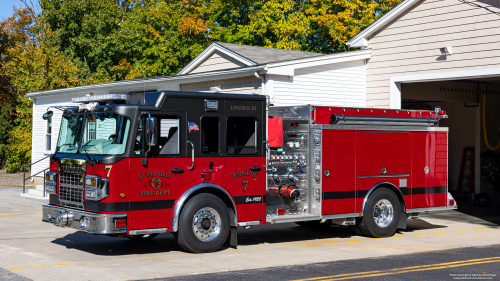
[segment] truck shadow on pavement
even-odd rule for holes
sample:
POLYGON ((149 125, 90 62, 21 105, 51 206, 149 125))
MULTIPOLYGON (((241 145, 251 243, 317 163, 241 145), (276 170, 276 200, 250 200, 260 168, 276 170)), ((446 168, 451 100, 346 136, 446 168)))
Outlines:
POLYGON ((167 253, 171 251, 179 251, 181 250, 175 241, 172 234, 168 233, 158 235, 155 239, 144 241, 136 241, 126 238, 111 237, 102 235, 93 235, 83 232, 77 231, 60 238, 53 240, 52 243, 65 247, 68 249, 73 249, 101 256, 121 256, 146 254, 167 253))
MULTIPOLYGON (((146 241, 134 241, 127 238, 119 238, 97 235, 92 235, 77 231, 64 237, 53 240, 52 243, 71 249, 75 249, 81 251, 101 256, 119 256, 166 253, 182 251, 170 233, 161 234, 152 240, 146 241)), ((320 242, 319 240, 336 238, 345 239, 353 237, 358 237, 363 240, 368 237, 356 236, 351 230, 346 227, 335 226, 321 227, 306 227, 300 226, 294 223, 279 224, 262 226, 256 226, 246 230, 242 228, 238 228, 238 243, 240 246, 273 245, 284 243, 298 242, 313 243, 320 242)), ((444 228, 445 226, 432 224, 423 220, 413 220, 407 222, 407 229, 396 231, 400 234, 410 233, 417 230, 444 228)), ((228 249, 227 244, 221 250, 228 249)))

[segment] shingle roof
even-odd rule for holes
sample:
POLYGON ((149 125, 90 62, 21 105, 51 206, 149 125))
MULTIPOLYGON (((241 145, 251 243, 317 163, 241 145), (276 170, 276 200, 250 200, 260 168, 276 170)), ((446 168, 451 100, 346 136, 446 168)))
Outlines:
POLYGON ((242 45, 227 43, 215 42, 217 44, 238 54, 258 64, 264 64, 274 62, 284 61, 326 55, 324 54, 311 52, 280 49, 271 48, 254 46, 242 45))

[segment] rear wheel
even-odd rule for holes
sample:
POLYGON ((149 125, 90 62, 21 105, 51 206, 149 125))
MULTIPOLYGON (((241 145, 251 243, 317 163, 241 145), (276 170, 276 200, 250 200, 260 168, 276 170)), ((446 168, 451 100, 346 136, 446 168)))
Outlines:
POLYGON ((173 235, 180 247, 187 251, 197 253, 203 253, 216 251, 224 244, 228 237, 230 228, 230 222, 227 207, 221 199, 211 194, 203 193, 194 197, 187 202, 180 215, 178 232, 173 235))
POLYGON ((365 206, 362 219, 359 225, 359 230, 365 235, 378 238, 392 236, 397 229, 400 214, 401 214, 399 198, 390 189, 384 188, 379 188, 370 196, 365 206))

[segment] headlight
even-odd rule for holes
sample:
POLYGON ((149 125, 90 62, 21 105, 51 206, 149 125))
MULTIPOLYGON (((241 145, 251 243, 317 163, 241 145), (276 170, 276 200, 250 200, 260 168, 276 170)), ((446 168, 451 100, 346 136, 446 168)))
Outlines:
POLYGON ((50 194, 55 195, 59 194, 58 193, 58 175, 57 173, 52 171, 47 171, 45 177, 45 191, 50 194))
POLYGON ((95 201, 99 201, 109 196, 109 184, 108 180, 105 179, 97 176, 86 176, 85 181, 85 198, 86 200, 95 201))

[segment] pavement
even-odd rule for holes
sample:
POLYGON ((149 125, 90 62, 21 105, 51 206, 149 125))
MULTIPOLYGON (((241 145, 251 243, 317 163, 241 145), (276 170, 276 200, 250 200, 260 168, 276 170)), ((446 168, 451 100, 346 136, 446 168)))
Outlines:
MULTIPOLYGON (((358 259, 300 265, 295 265, 248 270, 224 272, 212 274, 205 274, 167 278, 171 281, 181 280, 186 281, 201 281, 208 280, 230 281, 243 280, 247 281, 258 280, 268 280, 279 281, 283 280, 306 281, 346 280, 355 279, 394 281, 405 280, 472 280, 476 279, 485 280, 500 280, 500 245, 463 248, 450 250, 432 251, 406 255, 397 255, 365 259, 358 259)), ((166 279, 149 279, 153 280, 168 280, 166 279)))
MULTIPOLYGON (((496 212, 483 219, 478 215, 470 215, 456 211, 450 211, 422 215, 422 220, 409 220, 407 229, 398 231, 393 237, 378 239, 356 236, 345 227, 334 227, 324 230, 302 227, 293 223, 257 226, 246 230, 238 229, 239 247, 235 249, 226 247, 215 253, 201 254, 186 253, 177 246, 171 234, 162 234, 150 241, 138 241, 84 233, 66 228, 60 228, 41 221, 41 200, 19 197, 22 188, 10 186, 0 186, 0 280, 60 280, 64 279, 79 280, 138 280, 174 277, 178 279, 199 278, 216 274, 221 278, 230 273, 244 272, 250 270, 275 270, 280 278, 289 280, 318 277, 326 280, 333 279, 326 275, 371 271, 378 267, 369 267, 367 260, 387 259, 388 266, 380 269, 386 270, 447 262, 445 258, 433 260, 423 254, 430 252, 438 253, 469 248, 474 254, 451 255, 463 263, 471 259, 493 257, 498 248, 493 248, 500 243, 500 213, 496 212), (339 270, 325 271, 315 275, 305 269, 303 275, 289 274, 287 269, 309 267, 313 269, 324 263, 328 263, 339 270), (405 260, 404 256, 414 257, 400 265, 394 261, 405 260)), ((453 279, 447 274, 462 272, 455 268, 427 280, 453 279)), ((486 273, 500 274, 500 265, 491 261, 493 268, 484 269, 486 273)), ((438 270, 429 270, 425 273, 415 272, 422 274, 437 274, 438 270)), ((264 274, 259 279, 270 279, 264 274)))

